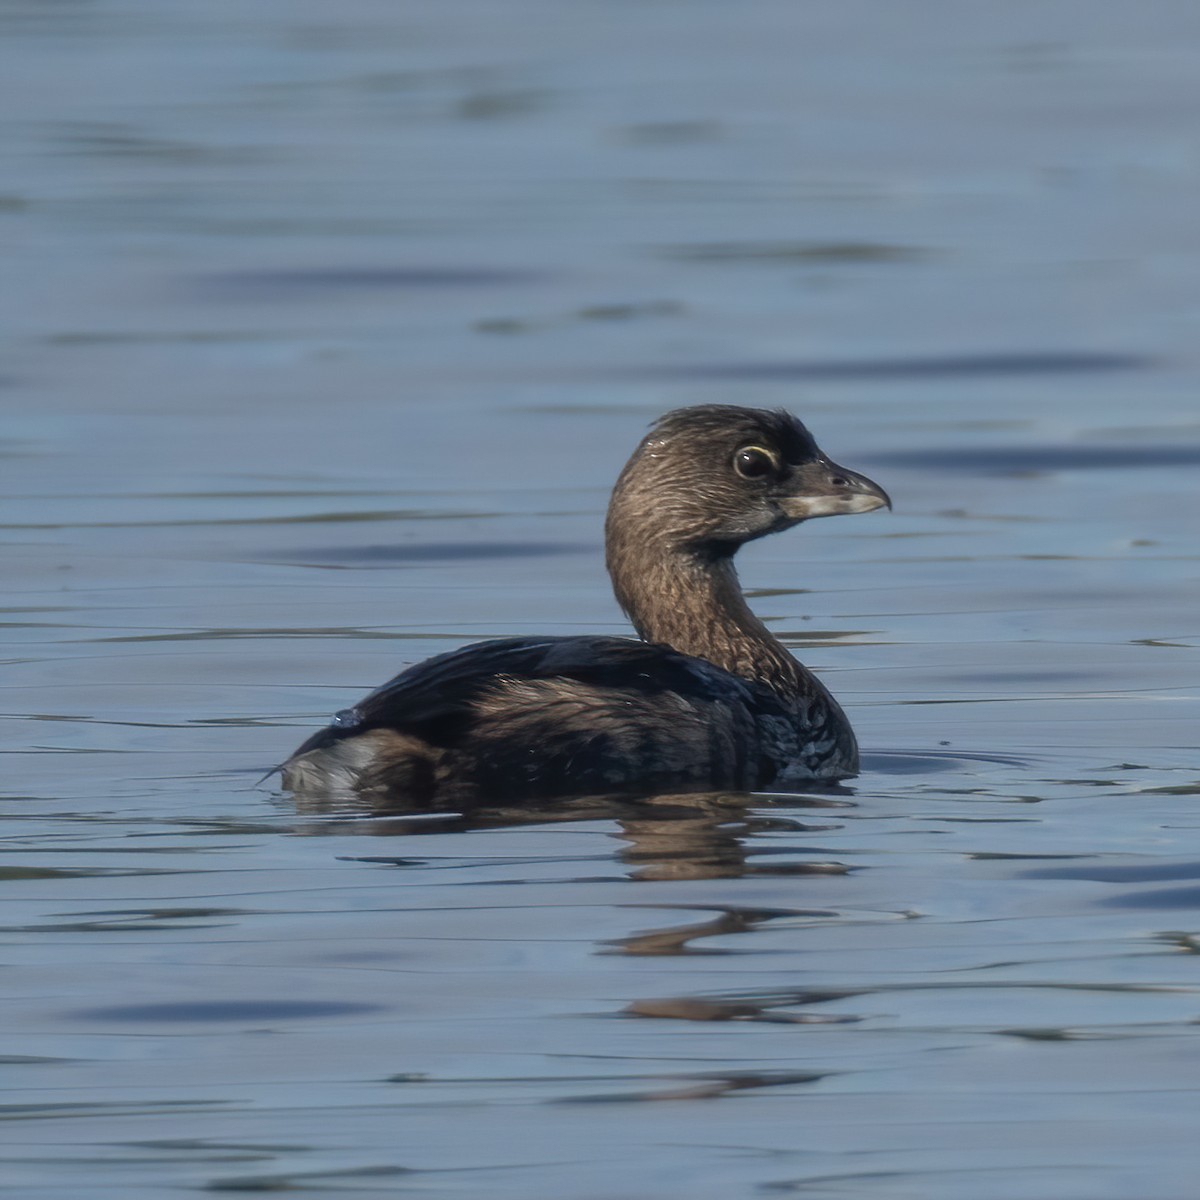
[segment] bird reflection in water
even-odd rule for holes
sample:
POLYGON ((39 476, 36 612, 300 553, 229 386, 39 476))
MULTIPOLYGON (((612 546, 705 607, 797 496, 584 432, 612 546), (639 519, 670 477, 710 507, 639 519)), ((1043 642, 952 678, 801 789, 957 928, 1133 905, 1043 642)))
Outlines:
MULTIPOLYGON (((674 881, 757 876, 841 875, 849 870, 843 864, 826 860, 819 849, 795 844, 747 845, 764 834, 809 834, 841 828, 836 820, 801 820, 797 812, 816 812, 827 818, 851 805, 849 787, 825 784, 821 793, 783 796, 729 792, 670 794, 641 797, 617 796, 576 797, 532 806, 526 801, 475 808, 463 813, 415 813, 409 809, 389 809, 352 795, 295 797, 293 802, 301 819, 295 832, 307 835, 419 836, 536 825, 606 821, 616 824, 612 836, 625 844, 613 855, 635 881, 674 881)), ((362 856, 359 861, 402 865, 414 861, 409 856, 362 856)))

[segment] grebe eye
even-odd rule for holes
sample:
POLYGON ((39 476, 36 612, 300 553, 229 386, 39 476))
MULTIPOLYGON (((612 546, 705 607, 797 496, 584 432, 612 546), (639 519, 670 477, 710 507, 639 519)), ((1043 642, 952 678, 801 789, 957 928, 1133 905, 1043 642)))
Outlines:
POLYGON ((770 451, 758 445, 749 445, 741 448, 734 454, 733 463, 735 471, 745 479, 759 479, 778 472, 779 464, 777 457, 770 451))

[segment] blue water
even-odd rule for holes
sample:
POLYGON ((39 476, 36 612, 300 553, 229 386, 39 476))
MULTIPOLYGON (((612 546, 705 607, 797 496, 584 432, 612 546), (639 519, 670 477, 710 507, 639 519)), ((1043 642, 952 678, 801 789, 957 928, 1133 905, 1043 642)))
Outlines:
POLYGON ((1200 1055, 1200 716, 1197 528, 1200 448, 1199 10, 1189 4, 758 3, 284 3, 10 2, 0 6, 0 110, 2 611, 3 1025, 6 1181, 38 1200, 183 1197, 207 1190, 574 1200, 794 1196, 880 1200, 1190 1200, 1200 1162, 1194 1132, 1200 1055), (602 573, 601 528, 608 487, 651 418, 697 401, 784 406, 804 417, 832 457, 881 481, 897 511, 813 525, 749 547, 739 562, 755 607, 846 704, 867 756, 853 786, 810 797, 719 796, 427 818, 301 807, 257 778, 310 731, 403 665, 486 635, 627 631, 602 573))

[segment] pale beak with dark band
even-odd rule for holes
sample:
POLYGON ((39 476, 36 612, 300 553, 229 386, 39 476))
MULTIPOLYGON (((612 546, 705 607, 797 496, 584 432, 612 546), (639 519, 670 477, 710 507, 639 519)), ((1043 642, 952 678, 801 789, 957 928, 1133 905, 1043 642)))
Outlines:
POLYGON ((826 460, 819 460, 802 466, 795 471, 793 494, 780 500, 781 507, 789 518, 802 520, 834 515, 866 513, 884 507, 892 509, 890 497, 879 485, 865 476, 826 460))

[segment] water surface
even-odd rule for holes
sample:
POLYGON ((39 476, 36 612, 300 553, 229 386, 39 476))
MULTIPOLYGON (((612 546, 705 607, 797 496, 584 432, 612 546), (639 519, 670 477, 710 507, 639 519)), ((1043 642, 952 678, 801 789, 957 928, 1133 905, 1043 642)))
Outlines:
POLYGON ((890 7, 875 0, 807 5, 414 4, 39 4, 0 6, 6 254, 0 448, 4 564, 3 739, 6 1179, 45 1200, 272 1190, 315 1195, 908 1198, 1182 1200, 1194 1191, 1200 1000, 1197 372, 1200 17, 1188 3, 890 7), (600 535, 607 488, 650 418, 696 401, 783 405, 804 416, 831 455, 886 485, 897 512, 816 524, 747 548, 741 570, 757 609, 846 704, 867 754, 859 781, 812 796, 653 797, 437 816, 304 808, 255 780, 312 729, 403 665, 479 637, 626 630, 603 577, 600 535))

